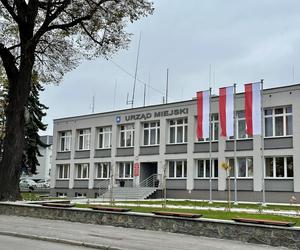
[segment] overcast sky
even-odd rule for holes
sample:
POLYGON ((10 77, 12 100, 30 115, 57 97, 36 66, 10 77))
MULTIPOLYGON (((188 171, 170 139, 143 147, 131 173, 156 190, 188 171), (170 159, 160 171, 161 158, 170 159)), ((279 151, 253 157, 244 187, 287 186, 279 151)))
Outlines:
MULTIPOLYGON (((128 50, 120 51, 111 59, 128 72, 134 75, 139 36, 140 30, 142 33, 138 77, 143 82, 150 83, 151 88, 147 90, 147 105, 161 103, 165 91, 166 75, 166 69, 169 68, 169 102, 191 99, 195 96, 196 91, 205 90, 209 87, 209 78, 215 94, 219 87, 237 83, 238 91, 243 91, 243 83, 259 81, 262 77, 265 81, 265 88, 291 84, 299 82, 300 54, 300 0, 194 0, 155 0, 154 4, 155 10, 153 15, 128 26, 128 32, 133 33, 132 41, 128 50), (211 78, 209 75, 211 64, 211 78)), ((45 121, 49 125, 46 134, 52 134, 53 125, 53 119, 91 113, 91 106, 94 94, 95 104, 94 108, 96 113, 116 109, 122 109, 131 107, 125 104, 128 91, 132 96, 133 78, 109 61, 102 59, 91 61, 85 61, 75 70, 67 74, 59 86, 49 85, 41 95, 41 101, 49 107, 45 121)), ((136 89, 135 106, 141 106, 143 102, 143 84, 138 81, 136 89)))

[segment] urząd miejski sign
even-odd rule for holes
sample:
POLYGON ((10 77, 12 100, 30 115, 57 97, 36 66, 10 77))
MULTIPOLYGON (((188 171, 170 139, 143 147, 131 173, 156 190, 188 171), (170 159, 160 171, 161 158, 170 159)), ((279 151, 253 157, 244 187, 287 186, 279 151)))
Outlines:
MULTIPOLYGON (((125 115, 125 121, 145 120, 148 120, 154 118, 158 118, 172 116, 187 115, 188 113, 188 108, 181 108, 177 109, 174 109, 162 111, 158 111, 143 113, 129 115, 125 115)), ((116 122, 119 123, 121 122, 121 116, 117 116, 116 118, 116 122)))

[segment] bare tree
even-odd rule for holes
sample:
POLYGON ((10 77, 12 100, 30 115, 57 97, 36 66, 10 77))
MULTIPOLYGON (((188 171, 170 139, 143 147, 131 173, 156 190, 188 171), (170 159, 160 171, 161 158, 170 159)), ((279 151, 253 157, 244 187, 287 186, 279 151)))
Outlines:
POLYGON ((126 24, 153 13, 152 3, 147 0, 30 0, 0 0, 0 65, 4 70, 8 83, 8 103, 5 110, 6 123, 3 147, 3 156, 0 166, 0 200, 15 200, 20 198, 19 186, 20 166, 24 144, 24 114, 31 88, 31 79, 33 70, 38 71, 39 79, 46 83, 58 83, 62 78, 65 72, 72 70, 79 64, 82 59, 91 59, 102 56, 107 58, 120 49, 126 48, 130 40, 130 34, 125 31, 126 24))

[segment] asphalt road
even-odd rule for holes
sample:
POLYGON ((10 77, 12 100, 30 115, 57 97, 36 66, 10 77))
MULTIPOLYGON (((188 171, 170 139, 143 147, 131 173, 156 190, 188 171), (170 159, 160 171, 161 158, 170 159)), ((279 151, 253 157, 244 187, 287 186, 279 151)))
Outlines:
POLYGON ((54 220, 49 220, 25 217, 8 216, 0 215, 0 249, 31 249, 76 249, 74 245, 69 248, 63 244, 51 248, 51 244, 58 244, 45 242, 38 240, 33 240, 17 238, 13 241, 11 236, 5 236, 2 234, 16 233, 28 236, 33 235, 36 237, 45 237, 71 241, 79 243, 83 242, 98 245, 113 247, 117 249, 144 250, 178 250, 186 249, 191 250, 195 249, 200 250, 205 250, 209 249, 216 250, 238 250, 243 249, 247 250, 254 249, 252 250, 281 249, 262 245, 247 244, 236 241, 224 240, 202 237, 155 231, 142 230, 108 226, 87 224, 54 220), (30 248, 30 244, 34 244, 34 248, 30 248), (36 244, 46 244, 40 247, 36 244), (26 245, 21 243, 26 241, 26 245), (24 248, 27 244, 28 248, 24 248))

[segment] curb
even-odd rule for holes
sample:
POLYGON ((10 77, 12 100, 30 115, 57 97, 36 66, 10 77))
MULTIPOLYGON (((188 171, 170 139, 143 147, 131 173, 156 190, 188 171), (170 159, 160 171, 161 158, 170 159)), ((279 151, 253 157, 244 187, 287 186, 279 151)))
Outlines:
POLYGON ((51 237, 42 236, 38 235, 33 235, 20 233, 5 231, 0 231, 0 235, 16 237, 28 239, 44 241, 55 243, 68 244, 66 245, 79 246, 89 248, 105 250, 122 250, 124 249, 114 247, 96 244, 85 242, 70 240, 57 238, 51 237))

